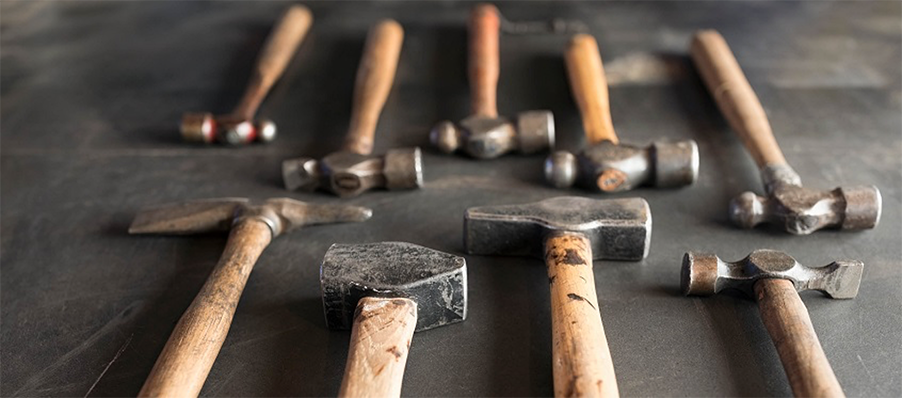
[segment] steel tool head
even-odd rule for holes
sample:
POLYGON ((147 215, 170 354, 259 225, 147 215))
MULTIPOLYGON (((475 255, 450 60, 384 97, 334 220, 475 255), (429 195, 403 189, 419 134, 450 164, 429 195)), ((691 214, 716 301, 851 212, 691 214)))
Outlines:
POLYGON ((357 302, 363 297, 369 296, 410 298, 417 303, 418 316, 416 330, 419 331, 462 321, 466 318, 467 306, 467 286, 466 263, 464 258, 413 244, 401 242, 384 242, 363 244, 333 244, 326 253, 321 267, 321 282, 324 310, 328 327, 338 329, 351 329, 357 302))
POLYGON ((859 261, 837 261, 823 267, 810 267, 800 264, 792 257, 780 251, 768 250, 756 250, 744 259, 732 263, 723 261, 713 254, 689 252, 683 256, 681 283, 684 295, 712 295, 726 289, 736 289, 742 291, 750 297, 754 297, 753 286, 758 279, 767 278, 780 278, 792 281, 797 291, 810 290, 819 290, 835 299, 853 298, 857 296, 864 264, 859 261))
POLYGON ((255 140, 263 142, 271 142, 275 137, 277 132, 275 124, 271 120, 262 119, 256 122, 227 115, 215 117, 210 113, 184 113, 180 128, 183 138, 187 141, 210 143, 217 141, 225 144, 234 145, 245 144, 255 140))
POLYGON ((318 161, 311 158, 300 158, 283 161, 283 180, 287 189, 292 190, 301 189, 307 191, 322 189, 343 197, 357 196, 363 192, 376 187, 384 187, 390 190, 420 188, 423 183, 421 152, 419 148, 390 149, 384 156, 374 156, 362 155, 350 152, 335 152, 318 161))
POLYGON ((647 202, 640 198, 599 200, 577 197, 559 197, 528 204, 469 208, 465 215, 464 238, 467 251, 472 254, 529 255, 541 258, 543 254, 543 242, 548 235, 565 232, 582 233, 591 240, 594 259, 629 260, 640 260, 648 255, 652 226, 651 213, 647 202))
POLYGON ((451 153, 460 150, 477 159, 491 159, 515 150, 526 155, 542 151, 554 146, 554 125, 552 113, 548 111, 528 111, 518 115, 515 126, 508 119, 501 117, 493 118, 475 115, 462 120, 459 127, 448 121, 444 121, 437 124, 430 134, 431 143, 444 153, 451 153))

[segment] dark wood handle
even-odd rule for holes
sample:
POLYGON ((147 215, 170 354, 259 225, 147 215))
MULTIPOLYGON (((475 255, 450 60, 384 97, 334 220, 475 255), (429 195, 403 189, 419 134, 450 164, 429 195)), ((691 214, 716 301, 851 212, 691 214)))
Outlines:
POLYGON ((619 394, 612 361, 598 308, 592 268, 592 255, 590 241, 585 236, 573 234, 563 234, 547 238, 545 245, 545 258, 547 266, 551 293, 554 389, 556 397, 618 397, 619 394))
POLYGON ((498 9, 494 6, 489 4, 479 4, 473 8, 471 14, 469 44, 470 49, 468 69, 471 93, 471 110, 473 115, 495 118, 498 116, 496 97, 500 70, 499 50, 500 18, 498 9))
POLYGON ((242 292, 257 259, 272 239, 270 228, 262 221, 248 220, 234 226, 220 260, 198 294, 177 324, 138 396, 143 397, 197 397, 225 339, 242 292))
POLYGON ((585 34, 573 36, 565 50, 565 60, 572 92, 581 113, 585 132, 588 143, 593 144, 608 140, 615 144, 620 143, 613 126, 611 117, 608 87, 604 70, 597 43, 593 36, 585 34))
POLYGON ((694 36, 690 50, 692 58, 701 76, 723 114, 749 151, 760 168, 769 165, 786 165, 785 158, 775 139, 765 112, 760 102, 742 71, 735 57, 723 37, 717 31, 707 30, 698 33, 694 36))
POLYGON ((791 281, 783 279, 762 279, 755 283, 754 287, 762 320, 774 343, 795 396, 800 397, 844 397, 844 394, 824 353, 811 322, 808 312, 791 281))

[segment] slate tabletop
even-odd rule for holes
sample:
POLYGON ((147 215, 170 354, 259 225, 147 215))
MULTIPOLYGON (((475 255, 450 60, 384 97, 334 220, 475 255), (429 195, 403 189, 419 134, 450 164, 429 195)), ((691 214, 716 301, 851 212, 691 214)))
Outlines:
MULTIPOLYGON (((214 266, 225 243, 225 235, 178 237, 129 236, 126 229, 140 207, 190 199, 238 196, 260 199, 285 196, 315 203, 348 203, 372 207, 374 218, 362 224, 318 226, 280 237, 264 252, 245 289, 227 338, 201 394, 207 396, 334 396, 339 388, 350 334, 326 329, 320 300, 319 265, 330 243, 407 241, 463 256, 462 215, 470 206, 529 202, 565 194, 600 198, 642 196, 651 204, 654 226, 650 256, 639 262, 595 261, 598 300, 623 396, 789 396, 791 392, 778 357, 753 301, 736 294, 690 299, 679 294, 680 257, 688 250, 711 251, 732 262, 759 248, 784 250, 810 266, 851 258, 866 263, 859 296, 852 300, 832 300, 815 291, 801 294, 827 356, 848 396, 902 396, 902 250, 900 212, 902 197, 902 7, 899 2, 541 2, 497 4, 508 21, 580 20, 598 40, 608 73, 614 123, 622 141, 645 143, 659 137, 697 140, 701 157, 698 183, 674 190, 643 189, 610 195, 552 189, 542 181, 543 155, 506 157, 488 162, 443 155, 428 146, 428 131, 437 120, 465 118, 469 109, 466 69, 466 21, 471 2, 310 2, 315 25, 260 111, 280 125, 276 142, 234 149, 181 143, 177 126, 182 111, 227 112, 240 97, 259 48, 287 2, 6 2, 0 4, 2 174, 0 396, 135 396, 174 326, 214 266), (728 223, 728 199, 746 190, 762 191, 755 165, 717 109, 687 55, 689 39, 700 28, 717 28, 727 39, 766 110, 783 151, 809 187, 874 184, 883 192, 883 218, 877 229, 861 232, 824 231, 798 238, 771 228, 740 230, 728 223), (347 127, 355 73, 368 27, 389 16, 405 27, 405 39, 395 83, 378 125, 375 152, 402 146, 424 147, 425 187, 411 192, 374 191, 347 201, 319 193, 294 193, 282 189, 281 160, 302 155, 321 157, 337 148, 347 127)), ((465 322, 415 335, 401 393, 406 396, 552 396, 550 317, 546 271, 541 261, 529 258, 468 256, 470 314, 465 322)), ((581 120, 569 92, 562 55, 567 34, 503 35, 498 102, 502 115, 537 108, 555 112, 559 148, 576 149, 583 144, 581 120)))

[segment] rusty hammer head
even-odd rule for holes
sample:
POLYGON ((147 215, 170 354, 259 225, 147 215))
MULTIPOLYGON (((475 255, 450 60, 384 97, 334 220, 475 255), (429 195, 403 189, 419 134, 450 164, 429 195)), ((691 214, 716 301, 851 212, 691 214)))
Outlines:
POLYGON ((736 262, 724 262, 713 254, 689 252, 684 255, 682 266, 681 284, 684 295, 712 295, 726 289, 736 289, 745 293, 750 297, 754 297, 753 286, 757 280, 765 278, 777 278, 786 279, 792 282, 797 291, 810 290, 817 290, 837 299, 854 298, 858 292, 864 263, 857 261, 837 261, 823 267, 811 267, 800 264, 792 257, 780 251, 768 250, 756 250, 745 258, 736 262))
POLYGON ((333 193, 341 197, 351 197, 373 188, 382 187, 390 190, 420 188, 423 182, 421 152, 419 148, 390 149, 384 156, 363 155, 347 151, 334 152, 320 160, 309 158, 298 158, 284 161, 282 166, 283 180, 287 189, 292 190, 301 189, 307 191, 322 189, 333 193))
POLYGON ((552 113, 548 111, 530 111, 520 113, 516 120, 516 126, 504 117, 491 117, 476 115, 471 116, 461 121, 459 126, 449 121, 439 122, 430 133, 430 139, 433 145, 443 152, 448 154, 461 150, 473 158, 482 159, 490 159, 498 157, 508 152, 517 151, 523 154, 532 154, 551 148, 554 144, 554 123, 552 113))
POLYGON ((650 210, 646 200, 638 198, 599 200, 577 197, 559 197, 528 204, 469 208, 465 215, 464 240, 468 252, 472 254, 529 255, 541 258, 543 254, 543 243, 546 237, 559 233, 582 233, 592 242, 591 249, 595 259, 626 260, 639 260, 646 257, 649 249, 652 226, 650 210))
POLYGON ((357 302, 364 297, 373 296, 390 298, 401 297, 410 299, 417 303, 418 316, 416 330, 420 331, 462 321, 466 318, 467 306, 467 286, 466 263, 464 258, 413 244, 401 242, 383 242, 363 244, 333 244, 326 253, 321 268, 321 283, 324 311, 328 327, 335 329, 351 329, 357 302))
POLYGON ((276 126, 272 121, 265 119, 254 121, 230 115, 226 115, 214 117, 212 113, 198 112, 191 112, 183 115, 180 129, 183 139, 187 141, 209 143, 218 142, 230 145, 246 144, 255 140, 263 142, 271 142, 276 136, 276 126))

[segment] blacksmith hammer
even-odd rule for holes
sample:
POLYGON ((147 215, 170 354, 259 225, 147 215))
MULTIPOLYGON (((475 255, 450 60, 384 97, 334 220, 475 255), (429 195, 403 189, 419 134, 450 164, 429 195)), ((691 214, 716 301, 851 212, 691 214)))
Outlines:
POLYGON ((546 179, 557 188, 567 188, 576 185, 593 191, 614 192, 629 190, 645 185, 666 188, 680 187, 694 183, 698 175, 699 157, 697 145, 694 140, 676 141, 659 140, 646 147, 642 147, 620 144, 612 123, 607 83, 597 43, 593 36, 586 34, 573 36, 565 52, 565 59, 572 92, 581 113, 588 146, 577 154, 565 151, 557 151, 547 159, 545 170, 546 179))
POLYGON ((139 394, 143 397, 197 397, 225 339, 242 292, 257 259, 273 238, 308 225, 344 222, 361 222, 371 217, 371 210, 362 207, 309 204, 286 198, 270 199, 260 204, 253 204, 242 197, 185 202, 144 209, 139 212, 129 229, 130 234, 188 234, 231 231, 223 254, 204 285, 177 324, 139 394))
POLYGON ((441 152, 450 153, 460 150, 477 159, 492 159, 513 151, 530 154, 546 150, 554 145, 554 123, 552 113, 546 110, 522 112, 516 117, 516 126, 506 118, 499 117, 496 103, 497 87, 500 73, 499 48, 500 16, 497 7, 487 4, 479 4, 472 10, 469 31, 469 62, 468 71, 470 84, 472 115, 460 122, 459 126, 449 121, 439 122, 430 133, 430 140, 441 152))
POLYGON ((731 201, 730 212, 732 221, 743 228, 752 228, 761 223, 782 224, 786 231, 798 235, 806 235, 825 227, 838 227, 844 230, 870 229, 876 227, 880 219, 882 204, 881 192, 874 186, 839 187, 831 191, 820 191, 804 188, 798 175, 787 162, 775 139, 764 109, 723 37, 714 30, 698 32, 691 43, 691 55, 700 74, 724 116, 751 154, 758 166, 767 196, 763 197, 747 191, 731 201))
POLYGON ((850 299, 857 296, 864 264, 858 261, 838 261, 822 267, 810 267, 800 264, 792 257, 782 252, 770 250, 756 250, 744 259, 733 263, 723 261, 713 254, 690 252, 683 257, 681 283, 685 295, 709 296, 726 289, 735 289, 757 299, 761 318, 774 343, 795 396, 800 397, 844 397, 843 392, 825 355, 814 329, 808 312, 797 292, 807 290, 818 290, 835 299, 850 299))
POLYGON ((342 149, 319 160, 308 158, 299 158, 284 161, 282 166, 283 180, 287 190, 302 189, 308 191, 322 189, 342 197, 356 196, 371 188, 382 187, 390 190, 420 188, 423 182, 421 153, 418 147, 389 150, 384 156, 371 156, 377 121, 391 89, 403 41, 403 28, 394 20, 385 20, 373 27, 369 33, 363 57, 359 66, 355 84, 352 112, 350 126, 342 149))
POLYGON ((652 226, 650 209, 646 201, 640 198, 598 200, 576 197, 560 197, 529 204, 471 208, 466 211, 464 223, 464 238, 466 250, 471 254, 490 255, 528 255, 546 259, 551 294, 554 388, 556 397, 594 396, 615 397, 619 395, 612 361, 601 319, 594 281, 593 259, 638 261, 646 257, 649 249, 652 226))
POLYGON ((287 10, 268 38, 264 48, 260 53, 253 73, 242 99, 230 114, 215 117, 210 113, 203 112, 184 113, 181 124, 181 133, 184 140, 207 143, 218 142, 230 145, 247 144, 254 141, 268 142, 274 139, 277 131, 274 123, 268 120, 253 120, 259 106, 277 80, 281 77, 293 54, 304 38, 312 23, 312 14, 308 8, 295 4, 287 10))
POLYGON ((467 282, 466 263, 464 258, 409 243, 396 242, 361 244, 333 244, 326 253, 321 267, 321 282, 324 312, 328 327, 334 329, 352 329, 347 363, 339 397, 371 397, 380 398, 399 397, 409 349, 414 331, 421 331, 463 321, 467 314, 467 282))

